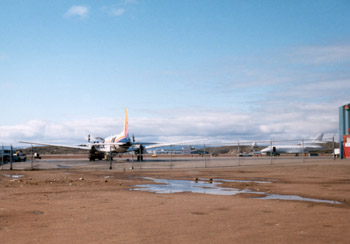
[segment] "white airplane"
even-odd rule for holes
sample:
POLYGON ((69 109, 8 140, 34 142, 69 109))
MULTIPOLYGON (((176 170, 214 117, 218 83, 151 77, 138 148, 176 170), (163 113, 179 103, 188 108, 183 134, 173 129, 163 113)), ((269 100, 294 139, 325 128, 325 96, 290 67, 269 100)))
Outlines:
POLYGON ((52 146, 81 149, 89 150, 89 160, 94 161, 97 159, 101 160, 110 153, 116 154, 134 151, 137 155, 138 161, 142 161, 143 157, 142 156, 145 152, 146 149, 168 146, 173 145, 183 144, 193 142, 196 140, 189 141, 185 141, 169 143, 155 143, 139 142, 135 142, 134 136, 130 139, 128 132, 128 116, 127 109, 125 109, 125 115, 124 126, 123 131, 119 134, 110 136, 106 138, 96 137, 97 141, 90 142, 90 134, 88 137, 88 143, 84 145, 79 145, 75 146, 71 145, 53 144, 39 142, 19 141, 22 143, 36 145, 52 146))
POLYGON ((299 154, 312 152, 317 151, 322 149, 324 148, 318 144, 323 143, 322 140, 324 134, 322 133, 318 135, 317 136, 317 137, 310 142, 306 142, 302 144, 304 145, 281 145, 269 146, 265 148, 260 151, 262 154, 267 154, 280 155, 281 153, 288 154, 294 154, 298 155, 299 154))

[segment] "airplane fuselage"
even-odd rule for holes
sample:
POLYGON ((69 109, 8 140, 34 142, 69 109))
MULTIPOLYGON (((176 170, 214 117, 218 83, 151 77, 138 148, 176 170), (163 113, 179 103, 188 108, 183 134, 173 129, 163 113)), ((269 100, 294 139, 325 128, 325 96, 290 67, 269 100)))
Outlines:
POLYGON ((106 152, 119 153, 123 153, 127 152, 132 145, 130 138, 121 134, 117 135, 115 135, 105 138, 105 142, 104 140, 105 145, 104 146, 95 148, 99 151, 106 152), (108 143, 121 143, 117 145, 108 145, 108 143))
POLYGON ((274 146, 269 146, 261 151, 261 153, 267 153, 284 154, 282 153, 291 154, 298 154, 311 152, 320 150, 324 147, 317 145, 303 145, 305 146, 299 145, 278 145, 274 146))

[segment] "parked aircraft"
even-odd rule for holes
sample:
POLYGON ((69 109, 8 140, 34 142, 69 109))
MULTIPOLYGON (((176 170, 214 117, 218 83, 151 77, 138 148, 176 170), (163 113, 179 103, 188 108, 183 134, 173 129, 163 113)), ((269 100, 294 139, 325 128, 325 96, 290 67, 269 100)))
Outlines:
POLYGON ((269 146, 261 150, 260 152, 264 154, 268 154, 272 153, 274 155, 279 155, 283 153, 286 154, 294 154, 298 155, 299 154, 312 152, 320 150, 324 148, 318 144, 323 143, 322 141, 323 137, 324 133, 317 135, 317 137, 310 142, 306 142, 301 145, 302 144, 296 145, 279 145, 269 146))
POLYGON ((161 143, 139 142, 135 142, 134 136, 132 136, 132 140, 129 136, 128 131, 128 116, 127 109, 125 109, 125 115, 124 126, 123 131, 119 134, 113 135, 106 138, 96 137, 96 141, 91 141, 89 134, 88 138, 88 143, 83 145, 76 145, 78 146, 70 145, 54 144, 39 142, 19 141, 22 143, 36 145, 52 146, 81 149, 89 150, 89 161, 101 160, 110 153, 116 154, 134 151, 138 155, 137 159, 141 162, 143 158, 142 156, 146 149, 161 147, 165 146, 182 144, 189 143, 195 141, 185 141, 169 143, 161 143))

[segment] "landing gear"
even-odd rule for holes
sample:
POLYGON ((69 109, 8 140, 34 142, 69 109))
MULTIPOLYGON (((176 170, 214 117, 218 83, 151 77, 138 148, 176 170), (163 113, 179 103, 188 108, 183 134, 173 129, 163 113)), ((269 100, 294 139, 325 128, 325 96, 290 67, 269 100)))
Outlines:
POLYGON ((143 160, 143 154, 145 150, 145 147, 142 145, 140 145, 139 149, 136 151, 137 159, 138 162, 142 162, 143 160))
POLYGON ((92 146, 91 150, 89 152, 89 161, 102 160, 104 156, 104 153, 100 152, 96 150, 95 146, 92 146))
POLYGON ((275 152, 266 152, 267 157, 268 156, 272 155, 273 156, 280 156, 280 154, 275 152))

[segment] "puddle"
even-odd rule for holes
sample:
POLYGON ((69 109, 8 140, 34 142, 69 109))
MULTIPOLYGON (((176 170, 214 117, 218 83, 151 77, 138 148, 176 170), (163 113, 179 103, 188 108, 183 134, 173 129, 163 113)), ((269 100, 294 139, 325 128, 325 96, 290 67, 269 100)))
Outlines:
POLYGON ((273 182, 265 181, 261 181, 245 180, 234 180, 218 179, 214 179, 214 180, 222 182, 226 182, 241 183, 252 183, 265 184, 269 184, 273 182))
POLYGON ((296 195, 284 195, 272 194, 268 194, 267 196, 259 198, 255 198, 257 199, 276 200, 287 200, 300 201, 315 202, 319 203, 336 204, 343 204, 342 202, 331 200, 325 200, 319 199, 307 198, 296 195))
POLYGON ((60 165, 55 165, 59 168, 70 168, 70 166, 60 165))
POLYGON ((152 184, 136 185, 134 189, 130 190, 139 191, 143 191, 163 194, 180 193, 188 192, 193 193, 197 193, 219 195, 226 195, 249 194, 264 195, 264 197, 258 197, 254 199, 275 200, 283 200, 302 201, 323 203, 332 204, 344 204, 338 201, 307 198, 295 195, 288 195, 270 194, 263 192, 252 191, 248 189, 244 189, 242 190, 234 188, 220 187, 223 182, 251 182, 264 184, 266 183, 270 183, 272 182, 259 181, 237 180, 233 180, 215 179, 211 182, 201 179, 199 181, 181 180, 174 180, 158 179, 150 177, 144 177, 143 179, 150 180, 158 184, 152 184))
POLYGON ((13 175, 3 174, 3 176, 10 178, 20 178, 24 176, 25 175, 13 175))
POLYGON ((222 195, 235 195, 241 192, 239 189, 219 187, 218 185, 223 184, 219 182, 213 182, 211 183, 200 180, 199 181, 179 180, 173 180, 157 179, 149 177, 143 178, 150 180, 160 184, 153 184, 137 185, 133 190, 153 192, 156 193, 178 193, 187 192, 207 194, 222 195))

